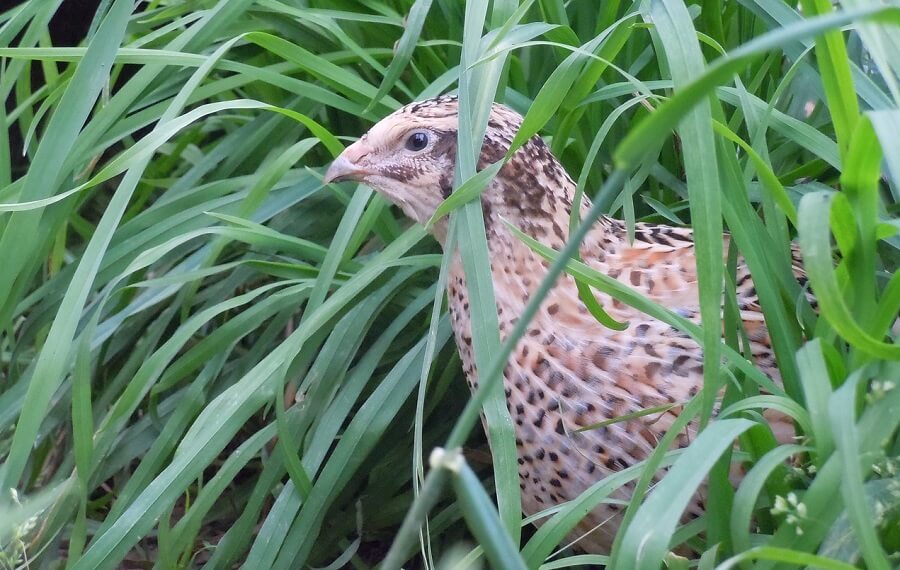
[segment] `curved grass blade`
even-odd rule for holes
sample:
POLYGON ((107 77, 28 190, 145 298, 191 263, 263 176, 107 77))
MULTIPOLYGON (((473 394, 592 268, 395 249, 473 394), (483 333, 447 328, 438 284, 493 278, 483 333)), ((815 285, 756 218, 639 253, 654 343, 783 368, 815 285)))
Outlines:
POLYGON ((669 547, 676 526, 684 510, 707 474, 722 453, 731 447, 736 437, 753 426, 753 422, 743 419, 718 420, 703 430, 676 462, 639 509, 628 527, 619 547, 613 554, 611 564, 615 566, 631 567, 637 570, 656 570, 669 547))

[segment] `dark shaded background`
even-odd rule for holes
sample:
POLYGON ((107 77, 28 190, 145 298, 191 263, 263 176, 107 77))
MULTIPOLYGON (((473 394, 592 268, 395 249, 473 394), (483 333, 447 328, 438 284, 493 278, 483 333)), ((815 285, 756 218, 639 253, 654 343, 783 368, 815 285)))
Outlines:
MULTIPOLYGON (((52 45, 60 47, 68 47, 81 45, 84 40, 89 29, 94 15, 100 4, 101 0, 64 0, 59 7, 49 23, 49 28, 52 45)), ((16 125, 9 130, 9 142, 11 154, 13 180, 23 175, 28 160, 22 155, 23 138, 21 129, 16 125)), ((44 80, 40 64, 33 64, 30 71, 32 84, 34 88, 41 85, 44 80)), ((0 0, 0 12, 5 12, 21 4, 21 1, 0 0)), ((14 91, 5 102, 6 111, 10 112, 16 105, 14 91)), ((18 39, 11 44, 14 48, 18 43, 18 39)))
MULTIPOLYGON (((64 0, 50 22, 50 31, 53 44, 59 46, 71 46, 78 45, 84 37, 89 27, 94 14, 100 4, 100 0, 64 0)), ((4 12, 24 2, 12 0, 0 0, 0 12, 4 12)))
POLYGON ((65 0, 60 6, 50 23, 50 32, 54 45, 77 45, 82 41, 89 27, 101 0, 65 0))

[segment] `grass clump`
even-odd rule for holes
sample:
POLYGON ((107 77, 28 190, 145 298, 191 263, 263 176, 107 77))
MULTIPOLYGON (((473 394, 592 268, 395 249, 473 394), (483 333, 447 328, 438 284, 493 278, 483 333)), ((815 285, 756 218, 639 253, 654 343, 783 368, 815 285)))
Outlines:
MULTIPOLYGON (((843 2, 755 0, 602 2, 310 1, 101 2, 81 41, 59 45, 52 30, 60 3, 31 0, 0 13, 1 116, 0 164, 0 567, 34 564, 83 569, 152 562, 161 567, 371 567, 476 565, 555 568, 606 563, 615 568, 832 568, 889 569, 898 563, 900 360, 895 321, 900 305, 897 204, 900 193, 899 8, 865 0, 843 2), (702 330, 558 252, 543 250, 555 267, 694 335, 705 346, 706 388, 680 415, 708 426, 684 453, 670 452, 663 440, 656 454, 549 513, 537 532, 521 519, 514 445, 497 382, 506 350, 490 317, 473 323, 483 393, 468 401, 442 302, 445 261, 433 241, 366 188, 322 187, 320 170, 347 142, 403 103, 453 90, 462 96, 459 183, 475 174, 476 128, 493 99, 503 101, 527 116, 520 137, 540 133, 601 211, 637 221, 692 225, 697 234, 703 326, 702 330), (739 318, 719 292, 733 286, 733 267, 715 261, 742 254, 753 274, 784 382, 782 390, 741 357, 739 318), (631 480, 645 491, 659 465, 672 465, 668 476, 648 494, 636 493, 612 553, 587 555, 560 548, 582 513, 631 480), (680 527, 680 508, 704 479, 709 481, 710 507, 704 518, 680 527), (779 446, 761 416, 768 408, 791 416, 802 437, 779 446), (798 242, 818 306, 813 308, 791 278, 790 243, 798 242), (472 430, 483 408, 493 446, 492 468, 471 458, 487 447, 472 430), (739 460, 747 474, 735 490, 728 481, 729 466, 739 460), (719 388, 726 390, 720 415, 710 415, 719 388), (464 460, 454 449, 463 444, 476 451, 464 460), (729 250, 723 251, 722 230, 732 233, 729 250)), ((476 269, 487 263, 481 218, 471 201, 452 211, 460 248, 476 269)), ((491 283, 473 280, 473 313, 493 316, 491 283)))

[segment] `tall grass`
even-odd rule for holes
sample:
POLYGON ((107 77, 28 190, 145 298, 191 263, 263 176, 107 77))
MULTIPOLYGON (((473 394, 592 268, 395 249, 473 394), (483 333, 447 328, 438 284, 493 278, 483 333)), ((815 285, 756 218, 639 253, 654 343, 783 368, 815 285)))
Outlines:
POLYGON ((740 0, 618 2, 400 0, 159 2, 104 1, 80 46, 54 46, 47 26, 61 2, 31 0, 0 14, 0 120, 0 354, 0 567, 107 568, 150 561, 158 567, 463 567, 555 568, 606 563, 615 568, 891 568, 900 562, 900 387, 900 358, 895 321, 900 305, 897 204, 900 197, 900 7, 876 1, 740 0), (683 409, 679 426, 698 418, 705 428, 690 448, 670 451, 674 429, 648 460, 603 480, 571 502, 522 521, 514 439, 499 379, 511 342, 499 342, 481 210, 473 200, 485 177, 472 178, 489 104, 501 100, 527 117, 514 145, 542 134, 594 203, 591 217, 610 212, 627 220, 692 225, 697 235, 702 329, 570 257, 589 223, 581 223, 562 252, 528 242, 553 263, 544 288, 562 271, 688 333, 705 347, 705 389, 683 409), (450 242, 462 251, 472 293, 473 334, 483 387, 468 399, 443 307, 447 260, 422 228, 410 225, 367 187, 322 186, 321 165, 401 103, 454 90, 461 96, 457 191, 441 211, 452 212, 450 242), (776 386, 740 354, 742 331, 732 296, 737 255, 750 266, 784 382, 776 386), (631 480, 638 485, 612 553, 584 555, 565 547, 567 534, 585 513, 631 480), (779 444, 761 415, 766 409, 788 414, 801 434, 793 444, 779 444), (680 512, 704 479, 710 493, 706 516, 681 527, 680 512), (791 242, 798 242, 818 306, 813 308, 791 274, 791 242), (728 478, 735 462, 747 473, 735 490, 728 478), (493 459, 477 430, 483 411, 493 459), (652 490, 651 477, 662 464, 672 468, 652 490), (713 417, 713 402, 724 387, 722 410, 713 417), (722 230, 733 236, 723 252, 722 230))

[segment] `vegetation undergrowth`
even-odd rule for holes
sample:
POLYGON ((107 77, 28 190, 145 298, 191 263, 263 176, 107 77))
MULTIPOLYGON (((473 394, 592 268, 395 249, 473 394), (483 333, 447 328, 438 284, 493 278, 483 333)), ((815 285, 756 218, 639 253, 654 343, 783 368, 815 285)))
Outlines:
POLYGON ((900 347, 897 343, 900 167, 900 6, 875 0, 800 0, 609 1, 297 0, 102 1, 78 45, 55 45, 51 26, 63 0, 30 0, 0 13, 0 120, 0 328, 0 568, 108 568, 142 564, 161 568, 464 567, 556 568, 604 564, 614 568, 811 568, 888 570, 900 563, 900 347), (665 439, 651 458, 597 484, 577 499, 541 514, 538 531, 521 515, 515 448, 498 379, 510 345, 498 337, 484 234, 472 177, 487 110, 496 99, 526 115, 516 143, 540 133, 601 212, 627 220, 692 226, 697 234, 702 329, 561 253, 530 243, 564 272, 685 331, 704 344, 705 388, 680 414, 707 426, 688 449, 673 452, 665 439), (322 167, 379 119, 407 102, 459 91, 462 123, 456 193, 446 203, 455 242, 469 264, 477 362, 484 374, 481 392, 469 399, 445 313, 446 260, 433 240, 369 189, 322 184, 322 167), (733 299, 735 262, 740 254, 751 268, 784 383, 775 385, 741 355, 743 332, 733 299), (567 547, 566 536, 585 512, 634 479, 638 486, 611 554, 584 554, 567 547), (778 443, 762 415, 769 409, 791 417, 800 435, 794 443, 778 443), (708 513, 680 526, 681 510, 704 479, 709 485, 708 513), (791 243, 799 245, 817 306, 791 278, 791 243), (671 465, 668 475, 652 490, 649 479, 661 465, 671 465), (735 489, 728 477, 734 462, 746 473, 735 489), (477 427, 483 410, 491 451, 477 427))

